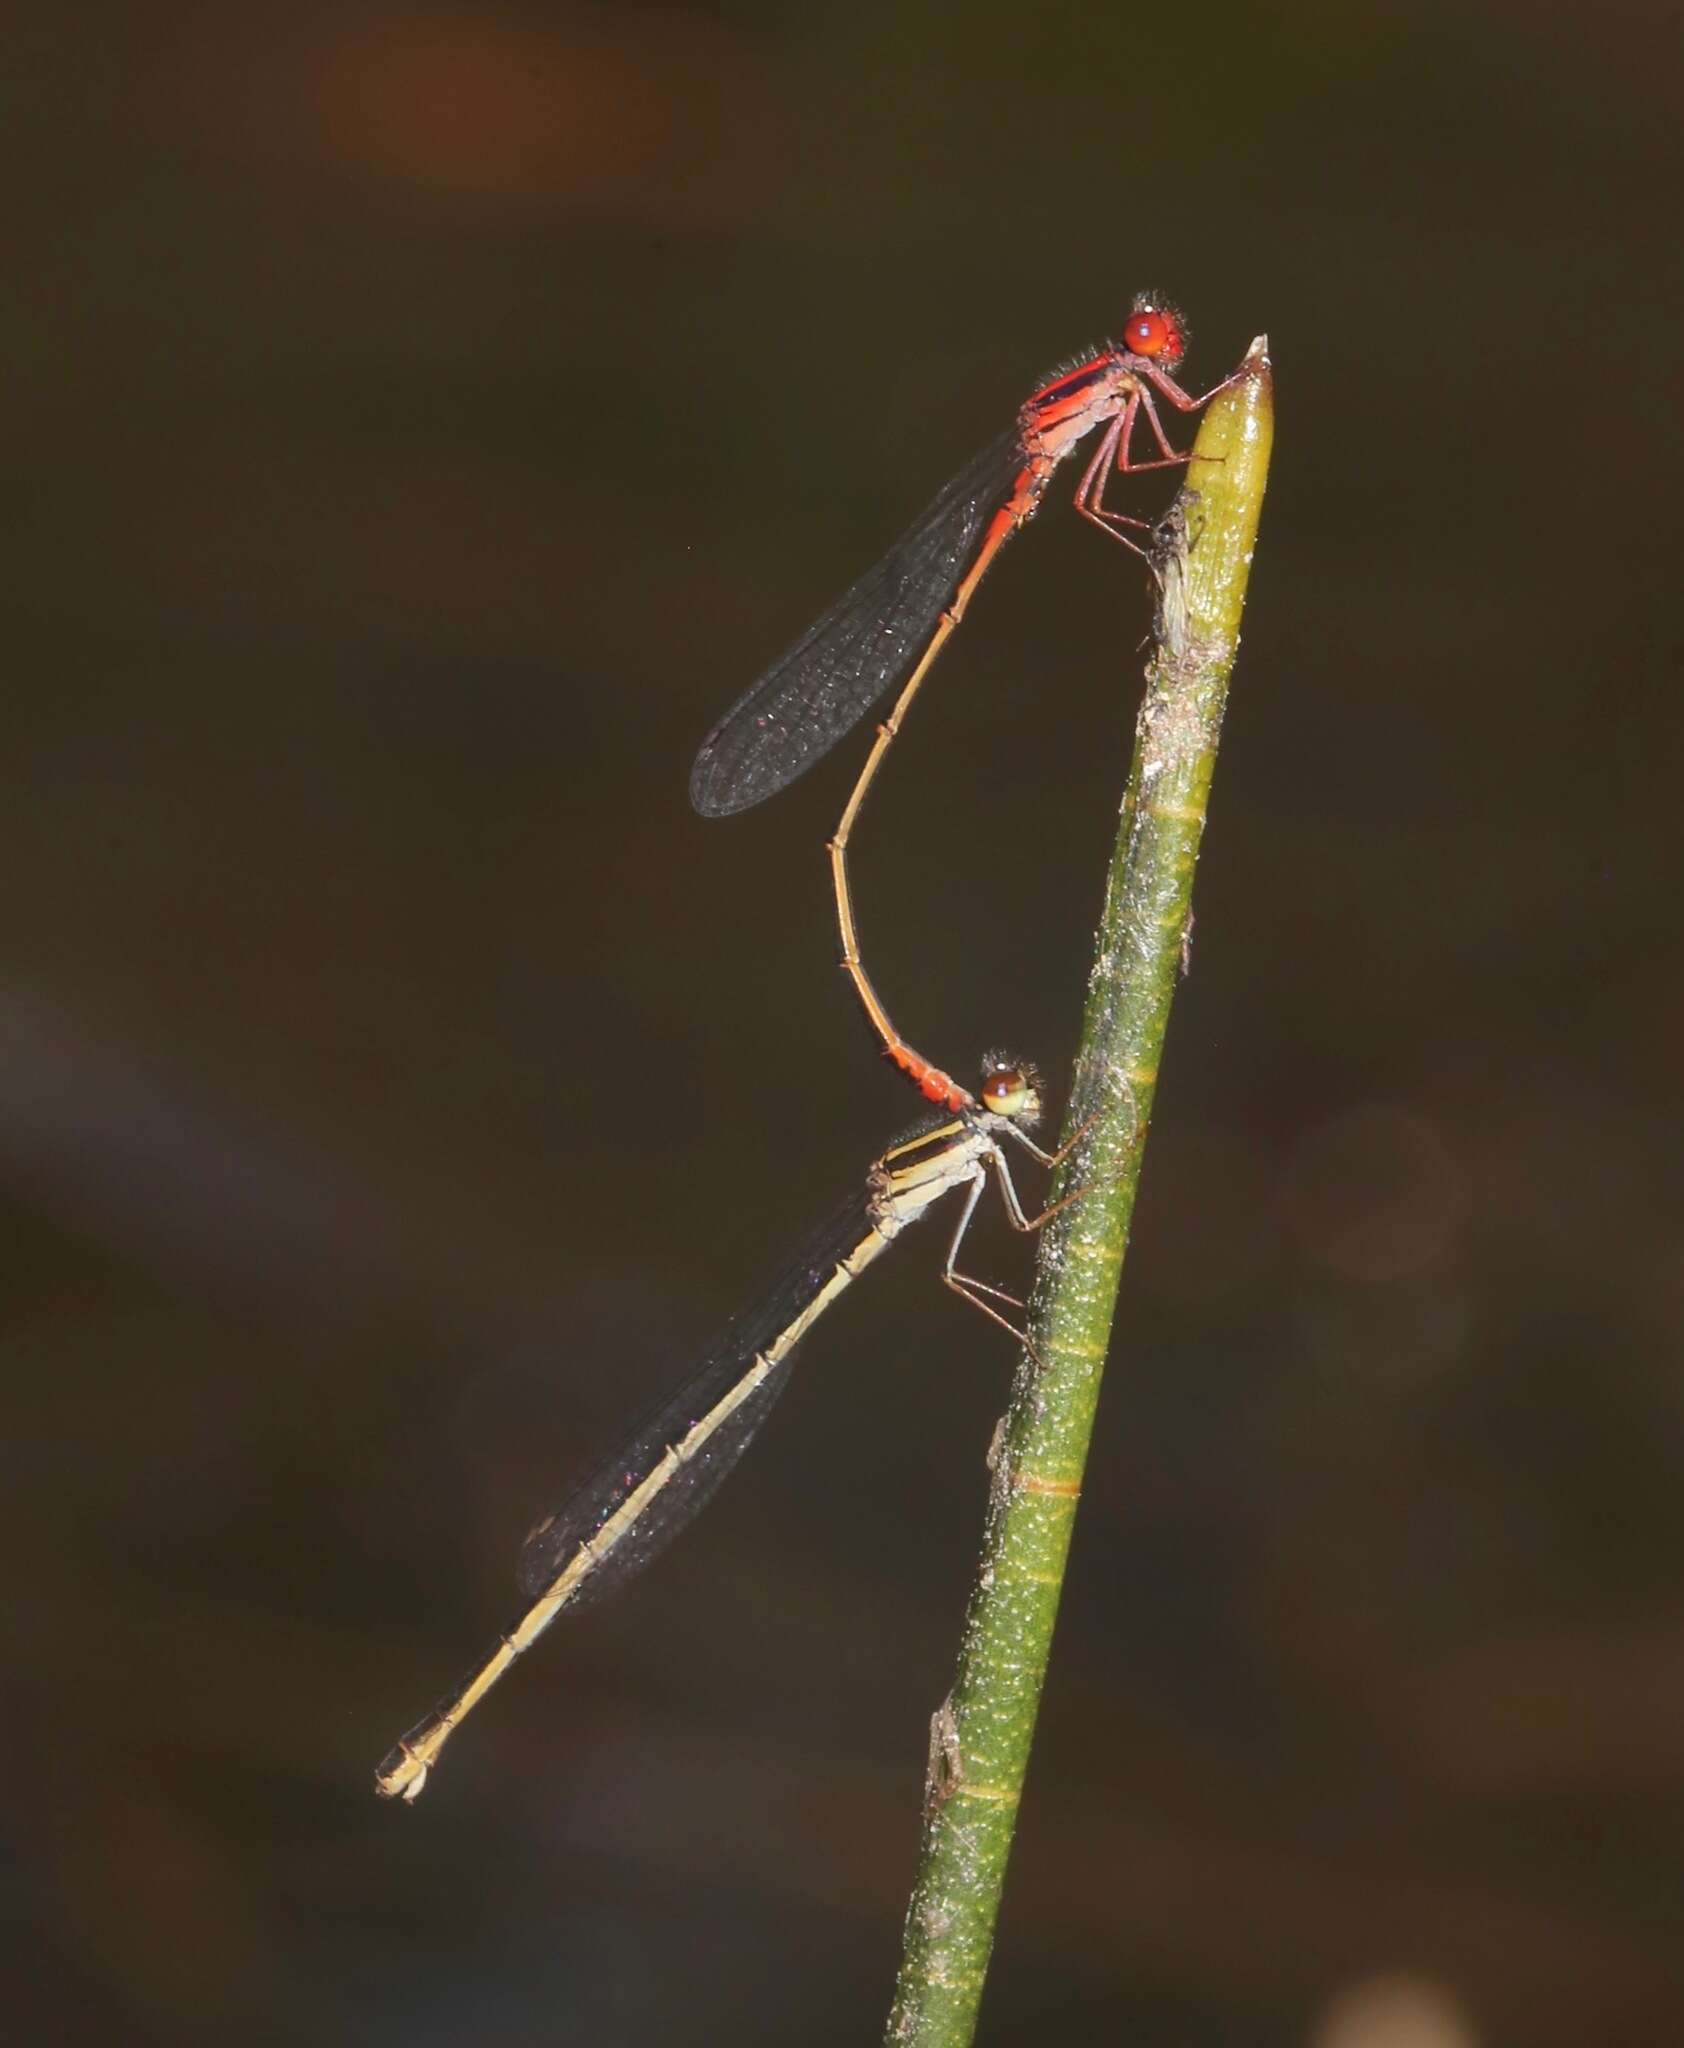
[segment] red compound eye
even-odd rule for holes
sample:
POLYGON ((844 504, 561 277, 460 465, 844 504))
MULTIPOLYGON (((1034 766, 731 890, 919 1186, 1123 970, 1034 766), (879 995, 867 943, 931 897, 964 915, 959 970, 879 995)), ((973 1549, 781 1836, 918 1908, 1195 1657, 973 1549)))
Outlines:
POLYGON ((1123 332, 1123 344, 1131 353, 1172 365, 1179 360, 1184 350, 1184 335, 1178 320, 1167 309, 1145 306, 1133 310, 1123 332))

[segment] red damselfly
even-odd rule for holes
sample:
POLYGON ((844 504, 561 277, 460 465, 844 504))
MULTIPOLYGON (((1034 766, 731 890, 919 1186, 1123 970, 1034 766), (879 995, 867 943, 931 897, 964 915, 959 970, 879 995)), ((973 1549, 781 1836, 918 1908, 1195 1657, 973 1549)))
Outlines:
POLYGON ((693 805, 704 816, 723 816, 748 808, 779 791, 821 758, 898 682, 901 691, 882 725, 829 846, 843 966, 887 1057, 933 1102, 953 1111, 976 1106, 970 1092, 916 1051, 894 1026, 863 967, 847 867, 849 841, 862 804, 921 684, 1003 545, 1039 508, 1056 468, 1096 430, 1103 430, 1074 493, 1075 509, 1102 531, 1144 554, 1124 529, 1149 530, 1150 522, 1117 512, 1103 502, 1108 476, 1177 466, 1190 459, 1170 446, 1153 394, 1184 414, 1200 408, 1221 386, 1195 397, 1173 378, 1187 347, 1181 316, 1152 295, 1136 301, 1121 338, 1058 372, 1024 403, 1011 430, 982 452, 949 483, 891 550, 785 653, 707 736, 695 760, 690 786, 693 805), (1137 460, 1131 443, 1143 415, 1159 452, 1137 460))

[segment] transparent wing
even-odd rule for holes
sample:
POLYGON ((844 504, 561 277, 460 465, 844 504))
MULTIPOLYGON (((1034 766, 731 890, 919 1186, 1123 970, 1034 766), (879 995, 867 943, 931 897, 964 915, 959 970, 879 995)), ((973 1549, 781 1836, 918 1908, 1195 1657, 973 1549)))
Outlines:
MULTIPOLYGON (((864 1188, 817 1230, 759 1302, 735 1321, 701 1364, 555 1513, 542 1520, 527 1537, 519 1563, 519 1584, 527 1597, 541 1598, 669 1452, 742 1383, 760 1355, 784 1333, 831 1279, 841 1261, 873 1238, 864 1188)), ((567 1609, 588 1603, 624 1583, 669 1545, 705 1507, 754 1437, 789 1377, 793 1350, 670 1475, 640 1516, 611 1543, 578 1582, 567 1609)))
POLYGON ((880 562, 847 591, 756 683, 704 740, 693 767, 690 790, 693 806, 705 816, 724 816, 764 801, 813 765, 912 669, 972 558, 982 530, 996 509, 1005 502, 1026 459, 1015 427, 979 455, 951 481, 880 562))

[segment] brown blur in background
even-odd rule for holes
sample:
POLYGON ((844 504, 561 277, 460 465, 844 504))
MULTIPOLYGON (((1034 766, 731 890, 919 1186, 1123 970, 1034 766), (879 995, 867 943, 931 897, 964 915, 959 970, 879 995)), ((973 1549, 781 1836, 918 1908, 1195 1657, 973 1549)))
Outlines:
MULTIPOLYGON (((512 1614, 518 1539, 915 1113, 871 1050, 834 967, 822 849, 863 740, 761 812, 704 824, 685 799, 701 732, 1065 354, 1101 339, 1144 283, 1186 304, 1201 388, 1268 330, 1281 392, 1275 473, 1106 1395, 984 2021, 988 2043, 1124 2040, 1199 2048, 1598 2048, 1684 2039, 1684 1262, 1679 1155, 1677 222, 1684 26, 1660 4, 1213 5, 1161 17, 1109 5, 579 6, 473 0, 8 9, 0 353, 10 631, 0 843, 0 1171, 5 1223, 0 1635, 6 2037, 84 2043, 860 2043, 881 2027, 916 1838, 928 1718, 947 1685, 1011 1349, 939 1289, 933 1223, 816 1333, 764 1440, 684 1544, 619 1599, 555 1633, 468 1727, 413 1812, 373 1799, 373 1763, 512 1614)), ((999 565, 919 708, 857 842, 866 949, 898 1021, 962 1073, 991 1042, 1035 1053, 1061 1098, 1138 690, 1143 577, 1068 513, 1063 488, 999 565)), ((976 1262, 1011 1285, 1023 1250, 991 1229, 976 1262)))

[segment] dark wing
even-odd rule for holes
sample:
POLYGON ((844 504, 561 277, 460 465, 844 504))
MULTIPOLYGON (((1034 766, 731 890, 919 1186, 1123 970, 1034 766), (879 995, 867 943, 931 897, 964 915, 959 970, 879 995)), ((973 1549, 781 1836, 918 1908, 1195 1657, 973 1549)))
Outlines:
POLYGON ((845 593, 756 683, 704 740, 693 767, 689 794, 696 810, 706 816, 724 816, 755 805, 783 788, 826 754, 913 667, 970 563, 985 523, 1007 499, 1026 458, 1015 428, 981 453, 951 481, 880 562, 845 593))

